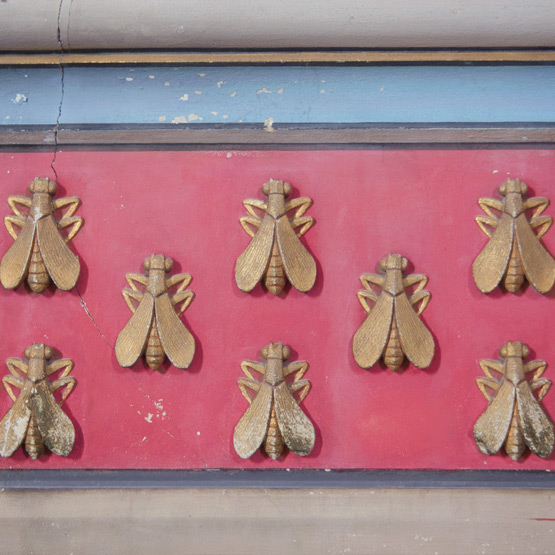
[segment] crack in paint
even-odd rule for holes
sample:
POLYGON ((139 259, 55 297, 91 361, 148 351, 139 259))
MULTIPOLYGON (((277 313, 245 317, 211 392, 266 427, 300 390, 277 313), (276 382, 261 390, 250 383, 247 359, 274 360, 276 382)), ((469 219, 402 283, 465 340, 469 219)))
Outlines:
POLYGON ((89 310, 86 303, 77 287, 76 290, 81 300, 80 305, 84 310, 87 315, 91 320, 94 326, 106 344, 114 351, 114 348, 100 329, 93 316, 89 310))
MULTIPOLYGON (((54 132, 54 148, 53 157, 50 166, 54 174, 56 182, 58 179, 58 174, 55 167, 56 159, 58 151, 58 136, 64 96, 64 77, 63 55, 65 51, 61 36, 61 13, 64 0, 60 0, 58 11, 57 24, 57 41, 60 47, 61 57, 59 67, 60 65, 61 78, 60 76, 61 92, 60 99, 54 132)), ((69 27, 69 17, 68 19, 68 29, 69 27)))

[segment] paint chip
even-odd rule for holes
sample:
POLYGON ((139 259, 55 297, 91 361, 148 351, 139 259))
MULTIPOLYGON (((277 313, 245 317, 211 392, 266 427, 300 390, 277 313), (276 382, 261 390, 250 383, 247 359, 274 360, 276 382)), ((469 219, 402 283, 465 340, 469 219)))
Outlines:
POLYGON ((131 77, 127 77, 124 79, 128 82, 134 81, 133 80, 133 78, 131 77))
POLYGON ((273 92, 265 88, 263 88, 258 90, 257 91, 257 95, 264 93, 266 94, 270 94, 273 92))
POLYGON ((188 101, 189 97, 189 95, 185 93, 184 95, 179 98, 179 100, 186 101, 188 101))
POLYGON ((202 93, 202 91, 198 91, 196 90, 194 91, 196 95, 201 95, 202 93))
POLYGON ((206 75, 206 73, 199 73, 198 75, 201 77, 205 77, 206 75))
POLYGON ((232 153, 231 152, 227 152, 226 154, 226 158, 228 158, 228 159, 232 157, 232 153))
POLYGON ((15 99, 12 99, 12 102, 15 103, 26 103, 28 100, 27 96, 23 94, 19 93, 17 93, 15 99))
POLYGON ((203 119, 204 118, 194 113, 190 113, 188 116, 188 120, 189 122, 194 121, 202 121, 203 119))
POLYGON ((188 121, 186 117, 187 116, 182 115, 181 116, 177 116, 172 119, 171 123, 177 124, 182 123, 187 123, 188 121))
POLYGON ((158 121, 161 122, 165 122, 167 118, 165 117, 167 116, 159 116, 158 121))
POLYGON ((273 127, 273 125, 274 121, 272 117, 268 117, 270 118, 266 118, 264 124, 264 130, 270 132, 274 132, 275 130, 273 127))
POLYGON ((199 436, 201 435, 201 432, 199 431, 197 431, 196 435, 199 436))
POLYGON ((148 79, 155 79, 155 77, 156 76, 152 75, 147 76, 150 78, 148 79))
POLYGON ((280 88, 275 92, 278 94, 282 94, 284 90, 283 88, 284 87, 280 88))
POLYGON ((229 116, 224 114, 223 116, 222 114, 222 118, 224 119, 228 119, 229 117, 229 116))
POLYGON ((221 81, 217 82, 217 87, 220 88, 221 88, 221 86, 226 82, 224 81, 221 81))
POLYGON ((229 96, 231 97, 235 97, 237 94, 237 92, 236 91, 232 92, 229 96))
POLYGON ((216 111, 211 111, 211 114, 215 116, 219 113, 216 111))
POLYGON ((166 82, 165 81, 164 86, 170 86, 170 82, 166 82))
POLYGON ((149 416, 145 417, 145 419, 148 423, 152 423, 152 417, 155 416, 151 413, 148 413, 148 415, 149 416))

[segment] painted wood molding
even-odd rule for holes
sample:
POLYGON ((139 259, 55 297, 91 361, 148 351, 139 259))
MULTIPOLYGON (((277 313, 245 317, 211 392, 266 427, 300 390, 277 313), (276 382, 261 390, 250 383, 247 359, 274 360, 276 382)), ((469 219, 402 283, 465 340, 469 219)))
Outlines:
POLYGON ((238 0, 219 3, 216 10, 212 3, 204 3, 193 0, 169 0, 161 4, 126 0, 115 3, 108 0, 44 0, 38 3, 33 0, 0 2, 0 51, 52 51, 84 49, 123 50, 145 49, 308 48, 393 48, 552 47, 555 18, 555 4, 549 0, 468 0, 462 4, 454 0, 427 0, 419 2, 395 2, 346 0, 340 3, 330 0, 285 0, 277 3, 270 0, 238 0))

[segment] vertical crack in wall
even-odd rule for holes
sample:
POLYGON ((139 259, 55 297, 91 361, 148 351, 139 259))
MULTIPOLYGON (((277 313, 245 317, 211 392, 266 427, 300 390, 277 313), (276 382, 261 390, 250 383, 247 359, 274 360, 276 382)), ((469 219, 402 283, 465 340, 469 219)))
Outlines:
MULTIPOLYGON (((64 72, 63 57, 65 50, 61 34, 61 19, 64 0, 60 0, 58 11, 57 24, 57 41, 59 45, 60 53, 60 64, 59 62, 60 72, 61 87, 60 99, 56 121, 54 128, 54 150, 52 160, 50 165, 55 177, 55 180, 58 181, 58 175, 55 166, 59 143, 58 136, 64 96, 64 72)), ((69 19, 68 17, 67 32, 69 31, 69 19)))
POLYGON ((114 351, 114 346, 110 343, 106 337, 102 332, 99 327, 89 309, 78 288, 76 287, 77 294, 79 295, 81 308, 82 307, 86 314, 91 320, 94 326, 106 344, 114 351))

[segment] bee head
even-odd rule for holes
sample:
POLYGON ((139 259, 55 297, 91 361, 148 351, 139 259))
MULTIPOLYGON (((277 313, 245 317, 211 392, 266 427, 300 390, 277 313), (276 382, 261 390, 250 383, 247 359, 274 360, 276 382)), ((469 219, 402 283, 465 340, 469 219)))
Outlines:
POLYGON ((146 258, 143 265, 144 269, 148 272, 152 269, 164 270, 167 274, 171 270, 173 265, 173 261, 171 258, 167 258, 162 254, 153 254, 146 258))
POLYGON ((526 183, 522 182, 517 178, 513 180, 509 179, 500 186, 498 190, 501 196, 505 196, 510 193, 517 193, 523 195, 527 194, 527 187, 526 183))
POLYGON ((262 187, 262 191, 264 195, 268 196, 271 194, 282 194, 286 197, 290 196, 291 190, 291 185, 283 181, 279 181, 271 179, 269 182, 265 183, 262 187))
POLYGON ((55 196, 57 186, 56 182, 52 181, 48 178, 38 178, 37 176, 29 186, 29 192, 33 194, 36 193, 47 193, 52 196, 55 196))
POLYGON ((261 354, 262 358, 267 359, 274 358, 283 360, 287 360, 291 353, 289 346, 285 346, 280 342, 276 343, 270 343, 261 349, 261 354))
POLYGON ((385 273, 388 270, 396 270, 405 271, 407 266, 408 262, 406 258, 399 254, 392 254, 390 253, 379 262, 378 269, 385 273))
POLYGON ((519 341, 515 342, 509 342, 504 345, 500 348, 499 353, 502 358, 514 357, 525 358, 529 355, 530 352, 528 346, 524 344, 519 341))
POLYGON ((34 344, 25 348, 24 354, 25 358, 29 360, 32 358, 44 358, 48 360, 52 357, 54 353, 54 349, 48 345, 42 344, 34 344))

